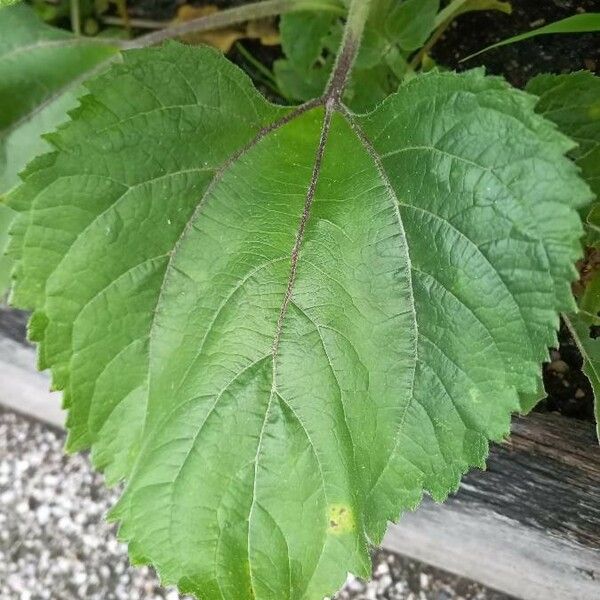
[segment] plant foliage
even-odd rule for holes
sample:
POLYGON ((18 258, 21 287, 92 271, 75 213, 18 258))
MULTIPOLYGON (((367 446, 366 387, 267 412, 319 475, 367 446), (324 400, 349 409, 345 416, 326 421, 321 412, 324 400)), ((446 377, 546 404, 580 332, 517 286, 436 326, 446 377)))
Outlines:
MULTIPOLYGON (((440 0, 377 0, 367 23, 363 40, 345 96, 345 103, 356 111, 367 111, 397 90, 402 80, 413 72, 408 59, 417 50, 421 48, 438 27, 445 27, 459 15, 472 11, 491 10, 510 12, 510 3, 496 0, 455 0, 440 11, 440 0)), ((334 65, 335 57, 342 36, 343 22, 339 15, 332 13, 318 13, 306 11, 283 15, 281 22, 281 40, 285 57, 274 62, 274 70, 279 89, 286 98, 297 101, 308 100, 323 93, 334 65)))
POLYGON ((550 23, 521 34, 515 35, 491 45, 463 59, 468 60, 490 50, 530 39, 543 35, 556 34, 566 34, 596 32, 600 32, 600 13, 585 12, 573 15, 555 22, 550 23))
MULTIPOLYGON (((53 129, 67 118, 67 111, 77 105, 77 98, 83 91, 81 81, 106 64, 116 55, 117 49, 109 45, 75 37, 69 33, 46 25, 40 21, 30 8, 22 4, 0 8, 0 197, 18 183, 18 173, 36 156, 51 149, 50 145, 42 138, 42 134, 53 129)), ((5 291, 11 266, 10 260, 3 255, 9 226, 12 220, 12 211, 0 203, 0 299, 5 291)))
MULTIPOLYGON (((586 70, 569 74, 555 75, 548 74, 537 76, 528 83, 527 90, 540 97, 535 111, 556 123, 561 131, 577 142, 577 146, 568 154, 581 169, 581 173, 595 195, 597 200, 585 212, 586 244, 595 249, 600 245, 600 167, 600 79, 586 70)), ((600 326, 600 273, 595 256, 598 250, 590 249, 589 254, 593 257, 589 266, 584 265, 584 273, 578 286, 578 313, 564 316, 565 322, 581 353, 584 361, 584 370, 590 381, 595 399, 596 420, 600 439, 600 341, 591 336, 590 328, 600 326)))
POLYGON ((64 390, 71 451, 91 447, 93 460, 112 483, 125 478, 127 489, 112 514, 135 563, 152 562, 166 583, 207 599, 319 599, 342 584, 347 572, 369 575, 368 543, 380 542, 388 520, 417 505, 424 491, 441 501, 471 465, 483 466, 490 440, 500 440, 508 431, 510 413, 520 409, 519 394, 535 394, 547 346, 555 344, 559 312, 575 309, 570 289, 582 231, 577 211, 590 200, 590 192, 565 154, 574 145, 534 111, 535 99, 480 71, 423 75, 412 79, 370 114, 358 115, 343 107, 336 89, 300 107, 282 108, 265 101, 242 72, 214 51, 169 44, 161 48, 124 52, 122 63, 86 84, 89 91, 67 123, 46 138, 55 150, 31 162, 8 202, 18 213, 9 250, 16 261, 13 302, 34 311, 29 336, 39 343, 39 367, 52 370, 54 386, 64 390))
MULTIPOLYGON (((581 169, 581 174, 590 186, 596 197, 600 197, 600 78, 587 71, 559 75, 546 74, 535 77, 527 84, 527 91, 540 97, 535 111, 556 123, 561 131, 578 143, 570 154, 581 169)), ((592 219, 596 210, 595 204, 591 210, 592 219)), ((590 220, 589 225, 595 229, 596 225, 590 220)))
POLYGON ((44 24, 28 6, 20 4, 2 9, 0 16, 0 131, 0 196, 18 183, 18 173, 37 155, 51 148, 40 135, 53 129, 65 120, 67 111, 77 105, 77 98, 82 93, 81 82, 109 60, 117 53, 117 48, 105 43, 77 37, 65 31, 44 24))

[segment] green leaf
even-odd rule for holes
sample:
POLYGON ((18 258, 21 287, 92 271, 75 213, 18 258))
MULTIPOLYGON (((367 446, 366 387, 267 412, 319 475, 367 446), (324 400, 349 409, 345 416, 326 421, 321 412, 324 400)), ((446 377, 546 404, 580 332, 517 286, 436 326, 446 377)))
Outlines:
POLYGON ((542 377, 540 376, 537 388, 534 392, 522 393, 519 395, 520 403, 520 412, 523 414, 527 414, 532 411, 535 406, 547 396, 542 377))
POLYGON ((332 25, 333 21, 337 19, 337 15, 317 12, 300 12, 284 14, 281 18, 280 31, 283 51, 290 62, 300 68, 307 69, 313 66, 321 54, 324 39, 328 34, 332 25))
POLYGON ((600 197, 600 78, 586 71, 560 75, 544 74, 534 78, 527 84, 527 91, 540 97, 535 110, 555 123, 564 134, 576 141, 578 145, 570 154, 582 170, 582 174, 596 195, 600 197))
POLYGON ((0 203, 0 301, 1 301, 10 282, 10 273, 12 266, 12 261, 6 256, 4 254, 8 241, 8 231, 14 215, 13 211, 4 205, 0 203))
MULTIPOLYGON (((3 9, 0 18, 0 197, 18 183, 18 173, 36 156, 52 148, 41 136, 67 119, 67 111, 75 107, 79 96, 83 91, 81 84, 83 80, 104 66, 115 56, 117 49, 108 45, 78 38, 65 31, 45 25, 27 5, 20 4, 3 9)), ((3 253, 8 228, 12 219, 12 212, 6 206, 0 206, 0 296, 4 295, 12 262, 3 253)))
POLYGON ((443 10, 439 12, 435 20, 436 27, 461 15, 470 12, 494 10, 508 14, 512 14, 512 6, 509 2, 501 0, 452 0, 443 10))
POLYGON ((600 31, 600 13, 580 13, 532 30, 506 39, 489 46, 481 50, 462 59, 461 62, 468 60, 492 49, 533 38, 541 35, 595 32, 600 31))
POLYGON ((412 51, 421 47, 435 28, 435 18, 439 8, 440 0, 406 0, 400 3, 394 2, 392 11, 386 21, 386 26, 388 37, 397 42, 400 47, 407 51, 412 51))
MULTIPOLYGON (((408 67, 408 56, 428 39, 435 28, 461 14, 472 11, 487 10, 511 11, 510 3, 497 0, 455 0, 438 13, 439 0, 375 0, 365 30, 361 46, 344 100, 354 111, 365 112, 372 109, 390 94, 396 91, 403 78, 412 72, 408 67)), ((319 95, 324 91, 333 66, 335 53, 340 43, 343 28, 339 15, 331 14, 298 13, 282 16, 281 36, 283 49, 286 57, 275 62, 274 67, 278 88, 283 96, 291 100, 308 100, 319 95)))
POLYGON ((49 150, 50 146, 39 136, 53 129, 67 118, 66 112, 77 105, 77 98, 82 93, 81 82, 107 64, 118 52, 116 47, 88 39, 78 38, 63 30, 51 27, 43 23, 27 5, 20 4, 2 9, 0 20, 0 196, 18 183, 18 174, 30 160, 41 153, 49 150))
MULTIPOLYGON (((540 97, 535 110, 555 123, 563 133, 577 142, 578 146, 571 151, 570 155, 581 169, 582 174, 596 196, 600 198, 600 78, 586 71, 560 75, 545 74, 537 76, 528 83, 527 91, 540 97)), ((600 202, 594 202, 590 208, 586 210, 586 245, 600 245, 600 202)))
MULTIPOLYGON (((339 15, 302 13, 284 15, 281 28, 282 46, 287 58, 275 61, 274 68, 277 84, 283 96, 291 100, 309 100, 323 94, 333 68, 335 54, 341 42, 343 27, 339 15)), ((365 111, 372 108, 398 88, 400 77, 406 69, 406 62, 400 54, 397 44, 386 37, 387 25, 397 2, 389 0, 380 0, 371 13, 354 67, 352 76, 344 99, 353 109, 365 111)))
POLYGON ((125 478, 126 489, 112 515, 135 563, 154 563, 164 582, 208 600, 320 599, 341 585, 349 571, 366 578, 370 567, 368 543, 380 543, 388 521, 418 504, 424 491, 443 500, 471 465, 483 466, 490 441, 508 434, 511 411, 520 410, 519 395, 537 391, 540 363, 556 340, 558 312, 575 310, 570 288, 580 251, 581 224, 577 211, 591 196, 572 162, 563 156, 573 144, 533 110, 536 99, 478 71, 417 76, 368 115, 355 115, 336 102, 315 101, 293 109, 268 104, 242 72, 214 51, 170 44, 165 47, 124 53, 124 62, 92 82, 71 121, 48 138, 57 150, 32 162, 9 202, 18 213, 10 249, 17 262, 14 302, 33 311, 29 335, 40 343, 39 366, 51 369, 55 387, 64 389, 71 451, 92 446, 92 459, 112 483, 125 478))
POLYGON ((564 321, 572 336, 583 358, 583 370, 591 384, 595 400, 595 414, 597 427, 596 428, 598 439, 600 439, 600 340, 590 336, 590 327, 594 325, 596 326, 600 325, 598 317, 583 311, 577 313, 563 316, 564 321))

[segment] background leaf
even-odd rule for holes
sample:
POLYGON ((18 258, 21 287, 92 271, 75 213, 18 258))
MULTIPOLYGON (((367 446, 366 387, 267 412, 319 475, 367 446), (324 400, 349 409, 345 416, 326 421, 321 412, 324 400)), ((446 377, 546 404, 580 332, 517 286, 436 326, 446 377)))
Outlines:
MULTIPOLYGON (((36 156, 48 150, 51 146, 40 136, 53 129, 67 118, 67 111, 75 107, 79 96, 82 92, 81 82, 100 68, 107 65, 118 51, 112 46, 78 38, 65 31, 45 25, 27 5, 19 4, 2 9, 0 17, 0 197, 18 183, 18 173, 36 156)), ((0 205, 0 297, 5 290, 11 261, 2 255, 6 233, 12 219, 8 208, 0 205)))
POLYGON ((532 79, 527 86, 527 91, 540 97, 535 111, 557 124, 560 130, 579 144, 570 154, 582 170, 582 174, 596 195, 600 197, 600 78, 587 71, 581 71, 562 75, 544 74, 532 79))
POLYGON ((298 108, 275 107, 260 96, 243 73, 214 51, 170 44, 162 48, 124 53, 124 62, 92 82, 72 120, 47 138, 57 151, 35 160, 25 171, 25 183, 9 196, 18 215, 9 249, 17 261, 14 302, 33 311, 29 335, 40 343, 39 366, 52 369, 54 386, 65 391, 71 451, 92 446, 92 458, 112 482, 127 479, 125 492, 112 514, 135 563, 153 562, 165 583, 210 600, 291 598, 319 600, 344 582, 347 570, 366 577, 369 570, 368 542, 379 543, 389 520, 417 505, 424 491, 440 500, 457 487, 461 475, 472 465, 483 466, 490 441, 508 433, 511 411, 522 409, 519 396, 537 392, 540 363, 555 342, 559 311, 575 311, 570 284, 577 274, 573 263, 581 255, 579 210, 591 197, 574 164, 563 156, 573 144, 533 110, 536 99, 478 71, 417 76, 371 113, 361 116, 319 100, 298 108))
POLYGON ((286 56, 288 61, 300 68, 307 69, 313 66, 320 56, 323 48, 323 41, 328 34, 333 22, 338 16, 325 13, 311 12, 285 13, 280 20, 280 26, 282 49, 286 56))
POLYGON ((440 4, 439 0, 406 0, 400 3, 396 2, 391 2, 391 10, 385 19, 385 28, 389 39, 395 41, 404 51, 412 51, 421 47, 435 28, 435 20, 440 4))
MULTIPOLYGON (((583 176, 590 186, 596 197, 600 197, 600 79, 588 71, 559 75, 546 74, 537 76, 528 83, 527 90, 540 97, 535 110, 556 123, 561 131, 577 142, 578 146, 571 151, 570 155, 581 169, 583 176)), ((595 201, 586 211, 586 244, 591 245, 600 245, 600 205, 595 201)))
MULTIPOLYGON (((466 12, 488 10, 511 11, 510 3, 497 0, 455 0, 439 12, 439 0, 376 0, 365 29, 362 43, 345 96, 345 101, 354 111, 365 112, 372 109, 391 93, 395 92, 403 79, 414 74, 408 60, 413 52, 435 36, 434 29, 439 33, 440 25, 446 27, 454 18, 466 12)), ((290 100, 308 100, 321 94, 325 88, 334 62, 334 57, 341 40, 342 28, 340 17, 332 14, 297 13, 283 16, 281 20, 282 45, 286 58, 275 61, 274 68, 277 84, 282 95, 290 100)))
POLYGON ((445 22, 453 19, 462 14, 473 12, 488 10, 496 10, 508 14, 512 14, 512 7, 510 2, 502 0, 451 0, 438 14, 434 25, 438 26, 445 22))
POLYGON ((596 428, 598 438, 600 441, 600 340, 592 337, 590 327, 600 325, 600 320, 597 315, 592 314, 581 311, 564 317, 565 322, 583 358, 583 370, 590 382, 595 400, 595 405, 596 428))
POLYGON ((78 38, 66 31, 48 26, 41 22, 30 8, 22 4, 3 9, 0 21, 0 194, 5 193, 18 182, 17 174, 34 157, 50 148, 40 135, 51 130, 66 119, 66 112, 77 104, 77 98, 81 91, 81 82, 104 65, 117 54, 118 48, 88 39, 78 38))
POLYGON ((564 34, 575 33, 596 32, 600 31, 600 13, 581 13, 566 18, 503 40, 487 47, 479 51, 464 58, 461 62, 468 60, 492 49, 530 39, 541 35, 554 34, 564 34))

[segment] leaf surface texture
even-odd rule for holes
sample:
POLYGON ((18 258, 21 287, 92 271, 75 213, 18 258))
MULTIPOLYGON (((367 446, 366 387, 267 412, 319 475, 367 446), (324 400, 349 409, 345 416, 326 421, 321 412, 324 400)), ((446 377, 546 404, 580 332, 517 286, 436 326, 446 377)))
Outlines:
POLYGON ((88 84, 89 91, 68 122, 48 138, 56 151, 32 162, 9 202, 19 213, 9 251, 17 259, 15 303, 34 310, 29 335, 40 343, 40 367, 52 369, 55 386, 65 390, 71 450, 91 446, 93 460, 112 483, 125 478, 127 489, 113 512, 134 561, 154 563, 165 582, 206 599, 320 599, 341 585, 348 571, 367 577, 369 570, 368 542, 380 542, 388 520, 417 505, 424 491, 443 500, 471 465, 483 466, 489 441, 501 439, 508 431, 511 411, 519 410, 519 394, 535 393, 547 347, 555 343, 558 312, 574 309, 570 287, 582 229, 577 210, 591 198, 573 163, 563 156, 573 145, 533 110, 536 100, 479 71, 418 76, 368 115, 355 115, 340 105, 316 101, 297 108, 276 107, 259 95, 244 74, 214 51, 170 44, 162 48, 124 53, 124 62, 88 84))

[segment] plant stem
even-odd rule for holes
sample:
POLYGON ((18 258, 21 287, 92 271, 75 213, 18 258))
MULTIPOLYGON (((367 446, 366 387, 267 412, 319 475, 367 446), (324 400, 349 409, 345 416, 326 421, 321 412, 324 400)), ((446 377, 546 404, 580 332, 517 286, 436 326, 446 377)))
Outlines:
MULTIPOLYGON (((275 78, 272 72, 262 63, 258 60, 246 49, 242 43, 236 41, 235 47, 245 60, 263 76, 267 79, 273 84, 277 84, 275 78)), ((277 90, 275 90, 280 96, 282 94, 277 90)))
POLYGON ((445 8, 438 13, 435 19, 434 25, 436 28, 438 27, 448 20, 454 18, 457 14, 460 9, 466 4, 467 0, 452 0, 445 8))
MULTIPOLYGON (((146 19, 128 18, 129 26, 138 29, 162 30, 170 26, 170 21, 161 21, 146 19)), ((122 17, 108 15, 100 17, 101 22, 106 25, 124 27, 124 21, 122 17)))
POLYGON ((440 24, 423 47, 421 48, 409 63, 409 69, 414 71, 420 66, 423 60, 437 42, 443 35, 454 19, 454 16, 452 15, 440 24))
POLYGON ((70 16, 71 26, 72 30, 75 35, 81 35, 81 24, 80 9, 79 0, 70 0, 70 16))
POLYGON ((325 95, 328 100, 332 100, 336 103, 340 101, 346 86, 359 50, 364 29, 369 13, 372 0, 352 0, 349 10, 347 19, 339 52, 337 58, 325 95))
POLYGON ((125 44, 125 48, 139 48, 154 45, 168 39, 179 37, 186 34, 203 32, 222 28, 252 20, 269 17, 291 12, 306 11, 323 11, 332 12, 343 15, 344 11, 340 3, 335 0, 265 0, 236 7, 202 17, 155 32, 149 33, 125 44))

